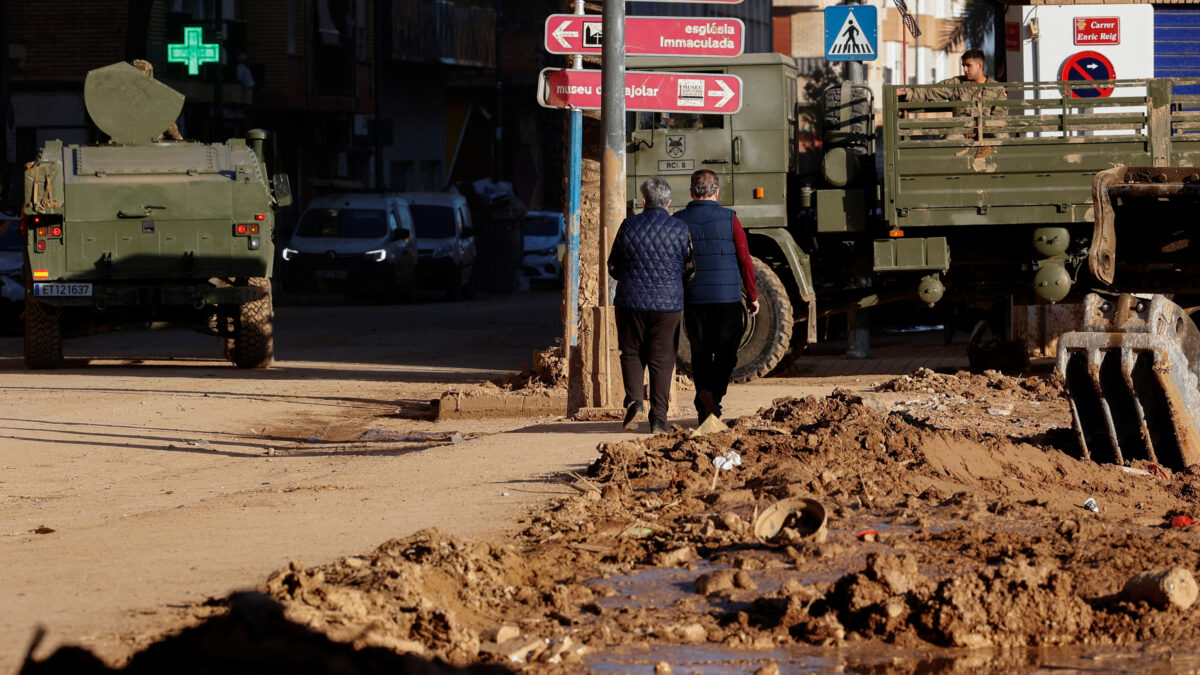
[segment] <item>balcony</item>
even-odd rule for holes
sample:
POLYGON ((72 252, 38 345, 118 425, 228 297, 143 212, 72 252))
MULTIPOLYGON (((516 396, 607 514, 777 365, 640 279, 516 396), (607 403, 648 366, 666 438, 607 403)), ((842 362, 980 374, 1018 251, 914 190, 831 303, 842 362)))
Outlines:
POLYGON ((495 68, 495 47, 496 15, 492 8, 471 5, 465 2, 453 2, 449 0, 397 0, 392 6, 392 60, 411 63, 432 63, 483 68, 495 68))

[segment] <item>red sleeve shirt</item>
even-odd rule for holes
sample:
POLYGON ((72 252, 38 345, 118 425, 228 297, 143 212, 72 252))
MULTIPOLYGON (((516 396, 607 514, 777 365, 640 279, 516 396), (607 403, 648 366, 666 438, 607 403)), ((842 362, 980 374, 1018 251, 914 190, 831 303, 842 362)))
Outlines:
POLYGON ((744 230, 736 214, 733 215, 733 237, 737 253, 738 263, 743 285, 749 302, 757 301, 755 274, 744 230))

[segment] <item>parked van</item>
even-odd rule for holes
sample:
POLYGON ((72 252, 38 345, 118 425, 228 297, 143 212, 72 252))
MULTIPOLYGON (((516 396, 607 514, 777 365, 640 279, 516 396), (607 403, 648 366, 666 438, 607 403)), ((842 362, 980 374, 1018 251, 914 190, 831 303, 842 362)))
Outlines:
POLYGON ((557 211, 529 211, 525 216, 523 228, 523 255, 521 263, 521 274, 531 282, 562 282, 562 267, 559 256, 560 245, 564 244, 566 232, 564 214, 557 211))
POLYGON ((475 233, 466 198, 457 193, 400 193, 409 202, 415 227, 419 255, 418 274, 422 282, 444 289, 449 300, 457 300, 470 291, 470 283, 476 256, 475 233))
POLYGON ((388 301, 399 298, 410 302, 415 296, 418 247, 412 215, 408 202, 396 194, 374 193, 348 193, 322 196, 313 200, 303 215, 282 252, 281 274, 285 291, 302 293, 320 290, 360 295, 370 295, 388 301))

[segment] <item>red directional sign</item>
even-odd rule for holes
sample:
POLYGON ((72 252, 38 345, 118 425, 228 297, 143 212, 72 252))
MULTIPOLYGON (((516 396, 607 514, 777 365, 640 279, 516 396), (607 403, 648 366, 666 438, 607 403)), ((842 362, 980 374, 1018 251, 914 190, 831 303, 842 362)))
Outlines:
MULTIPOLYGON (((626 82, 625 101, 627 110, 698 113, 733 114, 741 109, 742 81, 735 75, 629 71, 625 74, 626 82)), ((539 103, 545 107, 558 108, 601 109, 601 70, 587 70, 544 69, 540 75, 538 95, 539 103)))
MULTIPOLYGON (((647 56, 696 56, 736 57, 743 53, 745 29, 742 20, 729 18, 629 17, 625 20, 626 55, 647 56)), ((600 54, 602 50, 601 16, 556 14, 546 20, 544 47, 551 54, 600 54)))

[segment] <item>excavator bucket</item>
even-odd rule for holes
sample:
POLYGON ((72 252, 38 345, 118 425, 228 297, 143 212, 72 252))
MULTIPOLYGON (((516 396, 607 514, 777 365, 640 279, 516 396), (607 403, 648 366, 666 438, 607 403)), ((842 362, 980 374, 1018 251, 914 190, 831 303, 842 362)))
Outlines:
POLYGON ((1200 389, 1197 384, 1200 367, 1200 331, 1185 311, 1162 295, 1137 296, 1125 294, 1110 298, 1092 293, 1085 298, 1084 331, 1063 334, 1058 342, 1057 369, 1064 376, 1069 395, 1074 425, 1084 457, 1097 462, 1123 464, 1136 460, 1146 460, 1177 471, 1200 461, 1200 389))

